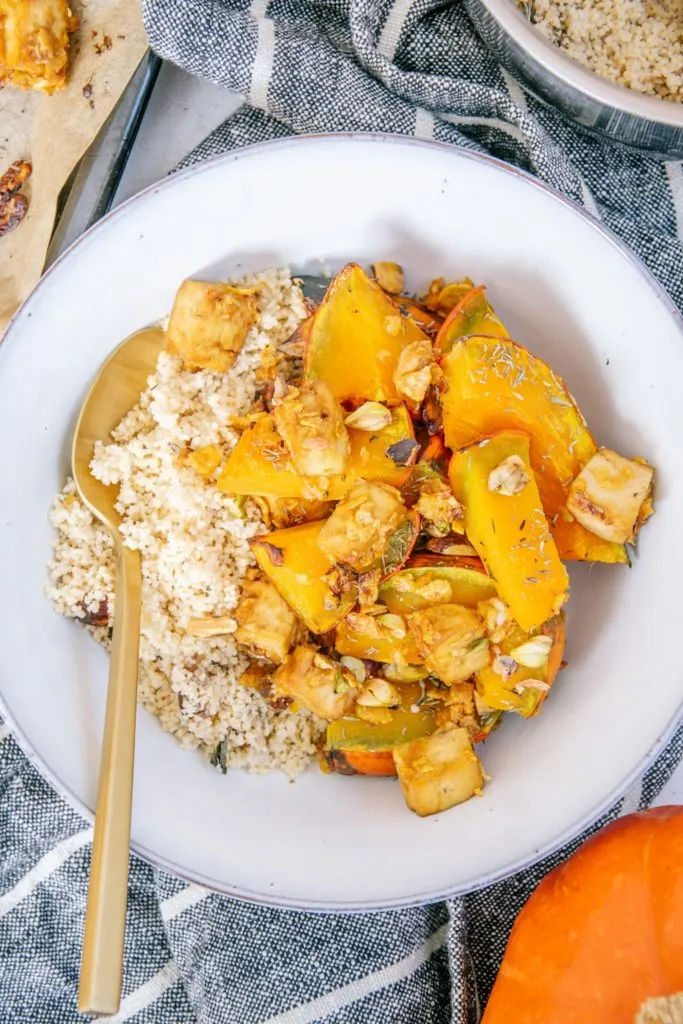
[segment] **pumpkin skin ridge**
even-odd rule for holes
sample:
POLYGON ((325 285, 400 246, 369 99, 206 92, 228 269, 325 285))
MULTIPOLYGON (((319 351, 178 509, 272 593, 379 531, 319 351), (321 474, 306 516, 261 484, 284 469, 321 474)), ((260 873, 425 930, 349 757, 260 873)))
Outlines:
POLYGON ((585 842, 573 856, 545 876, 525 905, 512 928, 504 960, 480 1024, 632 1024, 645 1000, 683 991, 683 807, 660 807, 618 819, 585 842))

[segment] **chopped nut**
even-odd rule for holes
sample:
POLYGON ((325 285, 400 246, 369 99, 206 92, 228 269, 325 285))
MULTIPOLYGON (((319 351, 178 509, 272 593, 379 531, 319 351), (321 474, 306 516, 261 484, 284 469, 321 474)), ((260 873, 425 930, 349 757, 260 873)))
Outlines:
POLYGON ((394 383, 400 395, 419 403, 424 399, 428 389, 432 382, 432 368, 434 364, 434 353, 431 343, 427 340, 409 343, 401 352, 394 375, 394 383))
POLYGON ((346 417, 344 423, 349 427, 359 430, 369 432, 380 431, 392 423, 392 412, 385 406, 378 402, 368 401, 346 417))
POLYGON ((512 496, 521 492, 530 482, 530 478, 526 472, 523 460, 518 455, 510 455, 490 472, 488 480, 488 490, 506 496, 512 496))
POLYGON ((552 637, 545 635, 537 635, 510 651, 510 655, 518 664, 528 668, 537 669, 543 668, 547 664, 549 654, 553 644, 552 637))
POLYGON ((360 659, 348 655, 341 657, 340 664, 352 672, 358 683, 363 684, 368 676, 364 662, 360 659))
POLYGON ((405 638, 407 632, 404 620, 398 614, 387 613, 378 617, 377 621, 397 639, 401 639, 405 638))
POLYGON ((369 707, 357 704, 355 712, 358 718, 374 725, 388 725, 394 720, 390 709, 382 707, 369 707))
POLYGON ((522 695, 525 689, 534 689, 543 692, 548 692, 550 689, 550 685, 544 681, 536 679, 527 679, 515 685, 514 689, 517 694, 522 695))
POLYGON ((415 507, 426 522, 426 531, 438 537, 445 537, 450 533, 453 522, 464 520, 464 509, 460 502, 456 499, 449 485, 439 477, 429 477, 420 486, 420 496, 415 507))
POLYGON ((412 466, 416 462, 419 449, 419 443, 412 439, 406 438, 389 446, 386 450, 386 455, 398 466, 405 467, 412 466))
POLYGON ((386 333, 392 336, 397 336, 400 332, 402 323, 400 315, 394 315, 386 316, 384 323, 386 333))
POLYGON ((366 707, 374 707, 395 708, 400 706, 401 698, 399 690, 392 684, 386 680, 380 677, 374 677, 367 684, 357 699, 357 704, 366 707))
POLYGON ((381 261, 372 264, 372 271, 379 286, 386 292, 393 295, 398 295, 403 292, 405 283, 403 270, 401 266, 395 262, 381 261))
POLYGON ((487 633, 492 643, 500 643, 508 634, 513 624, 507 605, 498 597, 480 602, 477 607, 478 613, 484 620, 487 633))
POLYGON ((492 664, 493 671, 507 682, 514 674, 518 667, 518 663, 509 655, 498 654, 495 657, 492 664))
POLYGON ((230 616, 223 616, 219 617, 210 617, 202 619, 192 619, 188 624, 187 629, 187 633, 192 636, 200 638, 210 638, 228 635, 236 632, 237 628, 237 623, 234 617, 230 616))

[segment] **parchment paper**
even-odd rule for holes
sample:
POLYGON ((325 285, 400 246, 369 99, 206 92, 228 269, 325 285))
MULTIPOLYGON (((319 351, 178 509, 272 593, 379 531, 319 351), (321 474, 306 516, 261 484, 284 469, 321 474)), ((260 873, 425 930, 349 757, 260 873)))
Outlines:
POLYGON ((24 189, 30 201, 29 213, 16 230, 0 239, 0 336, 17 307, 30 292, 40 277, 54 222, 58 195, 68 177, 103 125, 143 56, 148 45, 142 24, 138 0, 75 0, 71 5, 81 24, 71 41, 71 59, 68 83, 65 89, 50 96, 7 88, 0 90, 0 175, 14 160, 25 159, 33 164, 33 173, 24 189))

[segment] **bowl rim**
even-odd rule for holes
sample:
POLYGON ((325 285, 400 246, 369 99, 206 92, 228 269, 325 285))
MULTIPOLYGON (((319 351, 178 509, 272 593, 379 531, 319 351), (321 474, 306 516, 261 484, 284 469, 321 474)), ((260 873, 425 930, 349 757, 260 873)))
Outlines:
POLYGON ((552 76, 558 79, 566 86, 577 90, 599 104, 610 107, 616 111, 683 130, 683 104, 638 92, 604 78, 579 63, 544 37, 540 30, 527 20, 513 0, 475 0, 489 12, 501 29, 552 76))
MULTIPOLYGON (((162 190, 172 189, 176 183, 263 151, 315 144, 335 143, 339 138, 351 143, 408 146, 435 150, 489 166, 520 179, 549 196, 585 220, 632 264, 670 315, 676 320, 683 339, 683 316, 667 292, 637 255, 612 231, 577 202, 519 168, 489 155, 446 143, 393 133, 347 131, 293 135, 238 148, 192 165, 151 184, 113 209, 74 241, 48 269, 11 319, 0 344, 13 344, 17 326, 45 282, 70 255, 104 225, 128 212, 135 203, 162 190)), ((553 841, 507 866, 480 878, 476 882, 395 899, 381 899, 366 903, 307 901, 294 898, 272 898, 267 894, 235 886, 230 887, 197 871, 184 868, 138 843, 131 842, 131 851, 148 863, 190 884, 196 884, 226 897, 277 909, 297 910, 309 913, 367 913, 429 905, 480 890, 519 873, 551 855, 576 838, 608 811, 627 793, 633 783, 646 772, 674 735, 683 718, 683 695, 680 706, 647 752, 620 783, 597 805, 589 809, 580 820, 571 823, 553 841)), ((0 691, 0 713, 8 730, 32 766, 66 803, 90 824, 94 823, 94 814, 61 780, 29 742, 19 727, 0 691)))

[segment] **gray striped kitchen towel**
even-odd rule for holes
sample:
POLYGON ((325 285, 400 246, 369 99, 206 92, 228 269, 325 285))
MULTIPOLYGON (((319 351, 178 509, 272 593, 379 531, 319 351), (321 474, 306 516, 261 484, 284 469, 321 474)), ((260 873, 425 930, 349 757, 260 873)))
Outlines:
MULTIPOLYGON (((683 174, 681 165, 630 154, 575 129, 528 97, 488 56, 459 4, 425 0, 224 0, 143 0, 143 12, 154 49, 192 72, 245 94, 248 102, 187 159, 190 163, 238 146, 303 131, 382 130, 431 138, 494 154, 523 167, 582 203, 632 245, 683 308, 683 174)), ((578 840, 534 868, 466 898, 426 908, 353 916, 299 914, 230 901, 131 859, 124 999, 115 1023, 158 1024, 474 1024, 491 986, 514 916, 543 874, 575 848, 578 840)), ((73 1024, 82 1020, 75 1006, 91 829, 38 775, 0 723, 0 1024, 73 1024)), ((683 727, 633 791, 593 827, 652 802, 683 756, 683 727)))

